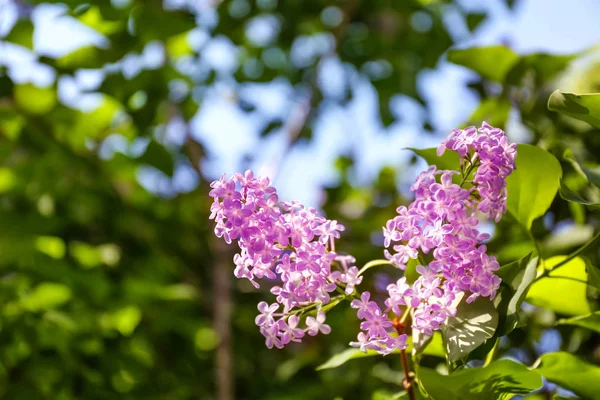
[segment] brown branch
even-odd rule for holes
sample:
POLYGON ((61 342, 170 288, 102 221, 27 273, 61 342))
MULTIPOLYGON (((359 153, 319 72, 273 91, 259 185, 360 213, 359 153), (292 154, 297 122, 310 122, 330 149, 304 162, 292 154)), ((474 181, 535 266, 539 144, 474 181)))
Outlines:
MULTIPOLYGON (((404 373, 404 378, 402 381, 403 387, 408 394, 409 400, 415 400, 414 388, 413 381, 413 377, 409 369, 407 357, 405 348, 400 353, 401 362, 404 373)), ((399 335, 405 334, 406 324, 405 322, 401 322, 397 317, 393 321, 393 326, 399 335)))

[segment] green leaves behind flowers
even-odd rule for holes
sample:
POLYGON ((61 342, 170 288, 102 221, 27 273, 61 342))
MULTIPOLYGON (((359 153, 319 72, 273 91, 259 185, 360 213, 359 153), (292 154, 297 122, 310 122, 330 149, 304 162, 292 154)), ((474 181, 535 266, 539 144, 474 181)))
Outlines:
POLYGON ((535 146, 524 144, 519 144, 517 150, 516 169, 507 179, 507 209, 526 229, 530 229, 533 221, 544 214, 550 206, 559 188, 562 169, 557 159, 544 149, 535 146))
POLYGON ((575 316, 589 314, 591 311, 587 298, 587 286, 588 274, 586 270, 586 263, 583 258, 577 257, 556 268, 553 267, 567 259, 567 256, 556 256, 550 258, 545 261, 545 267, 550 270, 547 277, 543 277, 534 282, 527 294, 527 302, 540 307, 545 308, 564 315, 575 316))
POLYGON ((539 373, 528 369, 525 365, 509 360, 498 360, 485 367, 469 368, 456 372, 449 376, 440 375, 432 369, 424 368, 419 369, 419 378, 423 386, 430 396, 435 399, 454 400, 484 400, 507 399, 517 395, 527 394, 534 390, 539 389, 542 385, 542 379, 539 373))

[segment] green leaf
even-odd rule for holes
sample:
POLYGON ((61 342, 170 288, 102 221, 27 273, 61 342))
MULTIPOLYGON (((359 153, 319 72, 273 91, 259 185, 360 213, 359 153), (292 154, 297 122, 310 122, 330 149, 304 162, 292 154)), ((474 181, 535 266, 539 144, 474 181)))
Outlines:
POLYGON ((538 257, 531 259, 531 253, 522 259, 501 267, 496 274, 502 279, 502 286, 503 288, 496 301, 500 315, 500 319, 498 331, 498 336, 506 335, 522 324, 520 313, 521 305, 524 300, 529 289, 536 277, 536 270, 538 262, 538 257))
POLYGON ((419 379, 428 393, 433 399, 456 400, 486 400, 507 399, 515 395, 524 395, 542 387, 542 379, 539 373, 529 370, 525 365, 509 360, 499 360, 493 362, 487 367, 468 368, 454 373, 448 376, 442 375, 431 369, 421 368, 419 372, 419 379))
POLYGON ((578 57, 578 54, 568 55, 560 55, 541 53, 535 53, 520 57, 522 58, 511 68, 506 77, 505 84, 520 85, 523 78, 527 72, 533 72, 535 81, 537 85, 541 85, 552 79, 558 74, 566 69, 574 59, 578 57))
MULTIPOLYGON (((381 356, 379 353, 373 350, 369 350, 365 353, 356 348, 348 348, 332 357, 324 363, 317 367, 316 370, 320 370, 336 368, 351 360, 356 359, 375 356, 381 356)), ((427 355, 435 356, 443 358, 445 356, 441 334, 437 331, 431 338, 431 339, 421 353, 427 355)), ((408 347, 405 351, 410 352, 412 347, 412 338, 409 336, 407 343, 408 347)), ((397 350, 391 354, 398 354, 397 350)))
POLYGON ((599 290, 600 290, 600 269, 595 266, 591 264, 590 260, 586 257, 580 257, 584 260, 587 274, 588 274, 588 285, 589 285, 599 290))
POLYGON ((492 302, 487 298, 480 297, 475 302, 468 304, 464 298, 460 303, 457 308, 456 316, 449 318, 444 328, 444 335, 446 351, 448 358, 452 361, 456 361, 465 357, 472 351, 494 335, 496 329, 498 324, 498 314, 492 302))
POLYGON ((33 23, 29 20, 21 19, 14 25, 10 32, 6 37, 5 40, 13 43, 27 48, 33 51, 33 38, 34 28, 33 23))
POLYGON ((172 155, 165 147, 154 140, 152 140, 148 145, 145 151, 139 159, 140 162, 153 166, 167 175, 172 177, 174 170, 174 165, 172 155))
POLYGON ((436 165, 438 169, 457 170, 460 166, 460 157, 456 152, 452 151, 445 151, 443 155, 440 158, 436 153, 437 149, 435 148, 418 149, 412 148, 406 148, 411 151, 420 156, 430 165, 436 165))
POLYGON ((171 11, 167 12, 163 10, 149 7, 137 7, 132 14, 136 33, 142 38, 144 42, 149 42, 155 40, 164 40, 176 35, 193 30, 196 26, 193 15, 189 13, 180 11, 171 11))
POLYGON ((365 353, 356 348, 349 348, 340 353, 333 356, 327 361, 316 368, 317 371, 328 369, 336 368, 340 366, 353 359, 375 356, 380 355, 380 354, 373 350, 369 350, 365 353))
POLYGON ((547 380, 573 392, 582 397, 592 399, 597 399, 600 392, 600 367, 585 362, 576 356, 566 352, 556 352, 543 355, 535 364, 535 370, 539 371, 547 380))
MULTIPOLYGON (((410 398, 408 392, 404 391, 393 393, 386 390, 379 390, 374 392, 372 396, 372 400, 409 400, 410 398)), ((418 400, 425 399, 418 389, 419 388, 415 387, 414 392, 415 399, 418 400)))
POLYGON ((114 329, 120 332, 124 336, 130 336, 141 321, 142 317, 141 310, 135 306, 128 306, 111 313, 107 313, 101 316, 100 321, 101 325, 106 329, 114 329))
POLYGON ((36 238, 35 245, 37 250, 53 258, 58 259, 62 259, 64 256, 66 251, 66 247, 64 242, 61 238, 52 236, 40 236, 36 238))
POLYGON ((41 283, 31 292, 25 297, 21 299, 21 305, 26 309, 33 312, 38 311, 47 310, 58 307, 69 301, 71 299, 72 295, 71 289, 66 285, 54 283, 41 283))
POLYGON ((488 14, 482 13, 471 13, 466 16, 467 28, 468 26, 469 31, 473 32, 486 18, 488 14))
POLYGON ((57 102, 57 96, 54 88, 43 88, 35 86, 31 84, 25 84, 21 85, 15 85, 14 90, 14 97, 16 105, 22 110, 28 114, 41 115, 48 113, 53 109, 57 102))
POLYGON ((0 167, 0 193, 5 193, 12 189, 17 183, 18 178, 12 170, 4 167, 0 167))
POLYGON ((597 128, 600 128, 600 94, 581 94, 562 92, 560 90, 556 90, 550 97, 548 101, 548 110, 555 111, 577 119, 584 121, 597 128))
POLYGON ((509 48, 505 46, 491 46, 487 47, 476 47, 465 49, 450 50, 448 53, 448 61, 452 63, 464 66, 474 71, 486 79, 497 82, 502 82, 505 76, 508 72, 519 60, 519 56, 509 48))
POLYGON ((519 144, 517 150, 516 169, 507 179, 507 209, 526 229, 530 229, 533 221, 544 214, 550 206, 559 188, 562 171, 560 164, 554 156, 545 150, 535 146, 524 144, 519 144))
POLYGON ((577 203, 594 208, 599 207, 600 203, 594 201, 588 200, 584 198, 572 190, 565 184, 563 180, 561 180, 560 188, 559 193, 562 199, 566 200, 570 202, 577 203))
POLYGON ((570 325, 577 326, 595 331, 600 333, 600 310, 588 315, 559 320, 556 325, 570 325))
POLYGON ((496 98, 488 98, 483 100, 471 116, 469 120, 474 124, 479 123, 482 121, 486 121, 491 125, 497 127, 503 127, 508 119, 512 105, 508 99, 501 97, 496 98))
POLYGON ((555 269, 553 267, 568 257, 566 256, 557 256, 549 258, 545 262, 546 269, 553 269, 549 272, 549 276, 536 280, 527 293, 526 301, 534 305, 551 310, 558 313, 573 316, 585 315, 591 312, 590 306, 586 296, 588 275, 586 271, 586 262, 580 257, 576 257, 565 264, 555 269))

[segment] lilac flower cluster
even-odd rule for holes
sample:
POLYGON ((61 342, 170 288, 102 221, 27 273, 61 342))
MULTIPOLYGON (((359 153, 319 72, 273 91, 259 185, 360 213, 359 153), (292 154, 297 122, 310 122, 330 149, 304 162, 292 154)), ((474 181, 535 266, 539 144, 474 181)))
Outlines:
POLYGON ((517 144, 510 143, 502 130, 491 126, 485 122, 479 130, 473 126, 461 130, 455 129, 439 147, 437 153, 439 157, 448 149, 455 151, 465 160, 478 167, 472 181, 478 192, 480 199, 477 206, 479 211, 487 213, 489 219, 494 219, 497 223, 506 210, 506 179, 516 167, 515 160, 517 153, 517 144))
POLYGON ((305 335, 328 334, 331 328, 325 324, 325 313, 319 308, 330 301, 330 293, 342 286, 347 294, 353 293, 355 285, 362 281, 356 267, 348 267, 355 260, 348 256, 338 256, 335 252, 334 241, 345 228, 334 220, 328 220, 318 215, 315 209, 304 207, 296 202, 280 202, 275 189, 266 177, 255 178, 250 170, 243 174, 236 174, 227 180, 225 174, 218 180, 212 182, 210 196, 214 198, 210 218, 216 220, 215 235, 229 243, 236 240, 241 251, 234 256, 236 277, 248 279, 255 287, 260 287, 255 280, 265 278, 272 280, 279 278, 280 284, 271 288, 271 292, 276 296, 276 302, 270 305, 265 302, 258 303, 260 313, 255 320, 266 340, 267 347, 281 348, 287 343, 299 341, 305 335), (305 317, 306 328, 299 328, 300 316, 309 309, 318 311, 316 316, 305 317), (331 265, 335 260, 340 270, 332 271, 331 265))
POLYGON ((364 293, 360 301, 353 302, 353 307, 358 308, 359 318, 364 319, 358 341, 352 344, 363 349, 375 349, 383 353, 388 350, 380 345, 390 339, 384 335, 384 329, 390 327, 391 323, 381 321, 383 315, 391 311, 399 316, 407 309, 412 309, 412 328, 428 335, 441 328, 450 316, 456 315, 456 304, 465 294, 468 304, 480 297, 494 298, 501 281, 494 272, 500 267, 494 256, 487 256, 485 245, 480 244, 490 236, 477 231, 478 220, 475 211, 487 212, 488 218, 498 220, 506 210, 506 178, 515 168, 516 145, 509 143, 503 131, 485 124, 479 130, 472 126, 463 130, 454 130, 438 149, 440 156, 447 148, 456 151, 461 157, 461 173, 447 170, 439 170, 433 165, 420 174, 411 189, 415 194, 415 199, 408 207, 402 206, 397 208, 398 215, 388 221, 383 230, 385 247, 392 247, 393 253, 385 249, 385 256, 396 267, 404 270, 411 259, 425 265, 424 256, 433 253, 427 266, 419 265, 416 270, 421 276, 410 286, 404 277, 387 287, 389 297, 385 302, 387 309, 382 313, 375 303, 369 302, 368 293, 364 293), (452 178, 458 174, 462 184, 454 183, 452 178))
MULTIPOLYGON (((351 302, 351 307, 356 308, 358 317, 363 321, 360 325, 361 332, 358 335, 358 341, 349 343, 354 347, 359 347, 361 351, 374 350, 383 355, 389 354, 395 350, 404 350, 407 346, 407 334, 402 334, 398 335, 391 333, 393 324, 388 317, 389 308, 383 312, 376 302, 370 300, 370 293, 366 291, 362 293, 360 300, 356 299, 351 302)), ((398 310, 396 310, 398 315, 402 313, 398 310)))

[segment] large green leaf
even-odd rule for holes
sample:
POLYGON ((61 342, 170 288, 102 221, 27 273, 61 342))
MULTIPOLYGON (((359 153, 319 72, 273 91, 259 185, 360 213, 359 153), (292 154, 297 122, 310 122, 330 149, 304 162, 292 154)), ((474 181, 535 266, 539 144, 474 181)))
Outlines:
POLYGON ((598 399, 600 392, 600 367, 585 362, 575 355, 565 352, 556 352, 543 355, 535 364, 535 369, 541 373, 547 380, 572 391, 580 396, 589 399, 598 399))
POLYGON ((554 156, 545 150, 535 146, 520 143, 517 150, 516 169, 507 179, 507 208, 526 229, 530 229, 533 221, 544 214, 550 206, 559 188, 562 171, 560 164, 554 156))
POLYGON ((526 301, 534 305, 554 311, 558 313, 573 316, 585 315, 591 312, 590 306, 586 295, 588 275, 586 271, 586 265, 585 260, 580 257, 576 257, 560 267, 553 269, 553 267, 568 257, 566 256, 556 256, 545 260, 545 268, 552 269, 547 277, 544 277, 534 282, 527 294, 526 301))
POLYGON ((600 94, 580 94, 564 92, 557 90, 550 96, 548 103, 548 110, 555 111, 586 122, 595 127, 600 129, 600 94))
POLYGON ((570 325, 577 326, 592 330, 600 333, 600 310, 591 314, 582 316, 565 319, 562 319, 557 322, 558 325, 570 325))
POLYGON ((451 361, 456 361, 465 357, 472 351, 494 335, 498 322, 498 314, 492 302, 487 298, 481 297, 469 305, 464 299, 458 304, 456 316, 449 318, 444 328, 444 338, 446 350, 448 357, 451 361))
POLYGON ((496 273, 502 280, 502 284, 503 288, 496 301, 500 315, 500 321, 498 331, 498 335, 505 335, 509 333, 521 324, 520 313, 521 304, 524 300, 529 289, 536 277, 536 269, 538 262, 538 257, 531 259, 531 254, 522 259, 501 267, 496 273))
POLYGON ((476 47, 465 49, 457 49, 448 51, 448 61, 460 65, 464 66, 476 72, 484 78, 490 80, 501 83, 508 72, 519 60, 519 56, 509 48, 505 46, 490 46, 488 47, 476 47))
POLYGON ((539 389, 542 385, 542 380, 540 374, 527 368, 522 364, 509 360, 498 360, 485 367, 470 368, 459 371, 448 376, 441 375, 432 369, 421 368, 419 372, 419 379, 428 393, 433 399, 454 400, 484 400, 507 399, 516 394, 520 395, 527 394, 534 390, 539 389))

